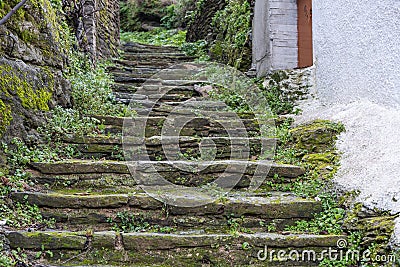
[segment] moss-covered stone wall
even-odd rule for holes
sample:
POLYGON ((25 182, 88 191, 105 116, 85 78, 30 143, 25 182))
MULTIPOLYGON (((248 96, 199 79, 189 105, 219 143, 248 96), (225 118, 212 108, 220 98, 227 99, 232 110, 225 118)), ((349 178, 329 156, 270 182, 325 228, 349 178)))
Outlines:
MULTIPOLYGON (((49 0, 29 0, 27 4, 16 12, 4 25, 0 26, 0 142, 9 143, 13 137, 19 137, 27 142, 37 142, 39 138, 36 130, 44 121, 44 113, 50 110, 56 105, 67 106, 71 105, 69 84, 63 77, 62 71, 67 62, 66 52, 68 48, 64 39, 63 28, 58 21, 59 15, 57 10, 49 0)), ((4 17, 20 0, 0 0, 0 17, 4 17)), ((0 168, 4 167, 5 163, 0 150, 0 168)))
POLYGON ((118 51, 120 30, 120 15, 119 0, 97 0, 97 7, 100 11, 98 13, 96 18, 97 36, 96 40, 97 40, 98 57, 103 58, 108 58, 117 55, 118 51))

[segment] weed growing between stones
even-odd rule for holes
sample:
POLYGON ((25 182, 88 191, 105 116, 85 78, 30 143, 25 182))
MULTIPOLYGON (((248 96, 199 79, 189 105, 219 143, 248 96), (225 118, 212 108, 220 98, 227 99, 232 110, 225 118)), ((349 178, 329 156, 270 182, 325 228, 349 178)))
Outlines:
POLYGON ((131 213, 128 211, 124 211, 122 212, 118 212, 115 217, 109 217, 108 222, 112 225, 112 229, 117 232, 123 232, 127 233, 134 232, 148 232, 171 233, 176 231, 175 228, 167 226, 162 226, 150 223, 142 216, 131 213))

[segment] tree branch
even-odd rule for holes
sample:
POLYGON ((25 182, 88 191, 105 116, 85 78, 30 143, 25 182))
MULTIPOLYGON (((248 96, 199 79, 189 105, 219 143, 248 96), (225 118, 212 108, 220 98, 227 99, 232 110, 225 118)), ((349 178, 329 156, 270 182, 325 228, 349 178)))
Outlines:
POLYGON ((23 0, 13 8, 4 18, 0 20, 0 25, 4 24, 13 14, 27 2, 27 0, 23 0))

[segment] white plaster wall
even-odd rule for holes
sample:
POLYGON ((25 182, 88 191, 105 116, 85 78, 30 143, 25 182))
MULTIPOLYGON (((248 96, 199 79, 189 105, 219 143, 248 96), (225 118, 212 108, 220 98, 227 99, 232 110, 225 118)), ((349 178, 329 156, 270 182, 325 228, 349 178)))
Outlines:
POLYGON ((327 103, 347 103, 362 98, 366 98, 373 102, 395 107, 400 107, 400 0, 383 0, 379 1, 373 0, 333 0, 329 1, 313 0, 313 26, 316 72, 316 86, 321 100, 327 103))

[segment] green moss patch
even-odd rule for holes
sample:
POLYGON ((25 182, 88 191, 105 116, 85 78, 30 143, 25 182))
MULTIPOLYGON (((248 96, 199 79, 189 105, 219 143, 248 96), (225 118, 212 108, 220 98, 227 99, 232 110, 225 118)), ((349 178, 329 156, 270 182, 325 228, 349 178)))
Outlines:
MULTIPOLYGON (((46 111, 50 110, 48 104, 52 96, 52 92, 54 89, 54 76, 49 72, 36 73, 28 72, 25 70, 5 64, 0 64, 0 92, 7 97, 14 95, 17 95, 23 107, 29 109, 46 111)), ((6 109, 5 105, 0 104, 0 108, 6 109)))

